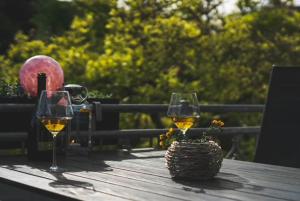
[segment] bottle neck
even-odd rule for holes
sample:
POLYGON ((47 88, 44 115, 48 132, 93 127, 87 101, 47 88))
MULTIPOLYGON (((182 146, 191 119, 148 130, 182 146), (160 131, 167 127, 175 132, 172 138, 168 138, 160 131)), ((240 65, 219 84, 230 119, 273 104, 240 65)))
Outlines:
POLYGON ((42 91, 45 90, 46 90, 46 74, 44 73, 39 73, 37 77, 38 82, 37 93, 37 100, 38 100, 40 96, 42 91))

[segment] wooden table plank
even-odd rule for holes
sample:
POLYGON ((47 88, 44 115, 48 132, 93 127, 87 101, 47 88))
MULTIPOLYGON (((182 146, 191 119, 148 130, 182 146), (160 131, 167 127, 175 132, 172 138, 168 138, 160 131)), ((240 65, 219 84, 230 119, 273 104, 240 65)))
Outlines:
MULTIPOLYGON (((275 189, 284 190, 288 192, 292 192, 299 193, 300 188, 299 183, 300 179, 299 178, 300 173, 299 169, 295 168, 291 168, 271 165, 259 164, 248 162, 242 162, 234 160, 227 160, 225 158, 221 172, 227 172, 234 169, 234 172, 238 172, 238 175, 242 176, 249 180, 250 184, 252 183, 256 185, 262 183, 268 188, 275 189), (269 174, 265 174, 267 169, 269 174), (282 175, 285 175, 283 180, 282 175), (274 172, 271 175, 270 172, 274 172), (239 167, 243 167, 242 169, 239 167), (229 171, 228 169, 229 166, 229 171)), ((158 160, 149 159, 146 161, 144 161, 140 164, 146 166, 152 164, 153 167, 157 162, 158 160)), ((162 170, 162 175, 164 174, 165 170, 162 170)), ((159 164, 163 162, 163 158, 159 163, 159 164)), ((131 160, 135 163, 139 163, 133 160, 131 160)), ((138 154, 141 155, 143 154, 138 154)))
MULTIPOLYGON (((73 187, 73 191, 78 195, 76 187, 80 188, 82 183, 91 184, 87 186, 84 185, 85 188, 93 191, 105 193, 124 198, 131 200, 191 200, 177 193, 171 188, 167 189, 166 193, 159 193, 160 188, 155 189, 151 190, 147 190, 143 185, 138 187, 136 186, 135 182, 130 182, 130 180, 124 180, 121 184, 118 178, 97 177, 96 174, 99 174, 95 169, 87 168, 88 171, 74 168, 73 166, 69 166, 69 162, 64 165, 69 171, 61 175, 51 174, 45 171, 44 166, 40 165, 36 165, 37 168, 33 169, 27 165, 22 165, 6 166, 15 171, 37 176, 38 177, 53 180, 49 185, 54 187, 53 183, 56 183, 55 187, 64 187, 72 185, 73 187)), ((195 199, 210 200, 215 200, 216 195, 212 198, 207 195, 198 195, 191 197, 195 199)), ((155 186, 146 186, 151 189, 155 186)), ((229 200, 222 197, 220 197, 224 200, 229 200)), ((66 191, 65 193, 69 194, 71 193, 66 191)), ((189 196, 187 192, 185 196, 189 196)), ((100 169, 97 166, 97 171, 100 169)), ((2 168, 6 168, 3 165, 2 168)))
MULTIPOLYGON (((276 177, 281 177, 282 174, 284 174, 285 178, 288 179, 290 178, 293 179, 293 182, 298 182, 294 179, 298 179, 299 182, 300 180, 300 173, 297 168, 293 168, 278 166, 264 164, 260 164, 251 162, 232 160, 225 159, 222 165, 223 165, 222 168, 225 169, 232 168, 236 171, 247 172, 251 172, 251 174, 255 174, 256 172, 259 176, 262 172, 268 172, 268 174, 263 174, 271 177, 269 178, 276 177), (227 165, 229 162, 229 166, 227 165)), ((157 163, 159 164, 158 168, 164 167, 160 164, 165 162, 163 158, 153 158, 156 156, 151 154, 152 158, 148 158, 145 160, 141 160, 144 158, 142 153, 138 153, 140 154, 135 154, 136 156, 140 156, 138 161, 136 161, 136 162, 146 166, 148 165, 152 165, 157 163)), ((155 165, 154 168, 156 168, 155 165)))
POLYGON ((28 189, 24 189, 22 187, 18 187, 14 185, 10 185, 9 182, 2 181, 2 183, 0 183, 0 200, 5 201, 19 200, 26 201, 41 201, 39 200, 46 201, 57 201, 58 199, 62 199, 62 197, 59 197, 54 194, 53 195, 45 196, 44 195, 37 192, 31 191, 28 189))
MULTIPOLYGON (((278 188, 272 188, 261 186, 258 184, 253 184, 244 178, 238 176, 228 172, 219 174, 217 178, 219 181, 210 182, 206 182, 206 184, 201 184, 197 186, 198 188, 196 191, 199 191, 199 188, 207 188, 209 189, 213 188, 213 190, 220 189, 220 188, 229 190, 235 190, 236 192, 230 192, 230 195, 237 194, 237 192, 251 194, 258 196, 265 196, 270 195, 271 198, 275 199, 279 198, 283 200, 286 196, 298 201, 299 196, 299 191, 294 192, 290 190, 285 191, 278 188), (241 178, 244 185, 242 189, 239 186, 241 182, 241 178)), ((127 160, 125 162, 132 161, 132 164, 126 164, 124 168, 125 161, 116 163, 122 163, 123 167, 119 168, 118 169, 118 165, 111 164, 107 160, 106 163, 109 164, 114 169, 113 173, 117 171, 126 172, 120 175, 129 179, 134 179, 142 177, 142 181, 147 182, 158 182, 155 184, 164 185, 169 185, 170 182, 174 189, 175 185, 166 171, 166 170, 162 162, 157 168, 155 163, 151 166, 143 164, 145 169, 136 168, 137 167, 133 168, 133 166, 139 166, 138 162, 139 160, 134 159, 132 160, 127 160), (157 173, 157 169, 159 170, 161 169, 165 174, 157 173), (133 178, 129 178, 129 174, 134 175, 133 178), (148 176, 147 180, 144 176, 148 176), (134 169, 134 171, 130 170, 134 169), (135 170, 139 169, 139 171, 135 170)), ((177 189, 184 188, 188 189, 188 187, 178 185, 177 189)), ((108 172, 103 174, 113 174, 109 172, 108 172)), ((289 189, 292 186, 288 186, 289 189)), ((253 196, 251 199, 253 200, 253 196)))
POLYGON ((144 190, 149 189, 150 191, 161 192, 164 194, 171 193, 171 195, 176 195, 176 197, 187 196, 193 200, 198 198, 191 196, 190 192, 199 193, 204 193, 211 196, 216 198, 220 197, 234 200, 242 197, 246 200, 259 200, 263 196, 265 200, 270 200, 283 199, 286 197, 293 197, 296 199, 299 195, 299 193, 287 192, 271 189, 266 189, 257 185, 245 184, 241 184, 238 177, 229 173, 222 173, 217 176, 216 180, 197 183, 193 182, 176 182, 172 181, 168 175, 164 177, 152 175, 146 175, 142 173, 133 172, 128 169, 127 171, 121 170, 116 169, 118 168, 113 168, 113 171, 109 172, 93 173, 88 173, 88 175, 96 177, 106 178, 108 180, 112 180, 119 183, 123 185, 127 184, 138 189, 144 190), (190 191, 189 194, 186 195, 187 191, 190 191))
MULTIPOLYGON (((233 200, 232 197, 226 197, 226 195, 214 194, 207 192, 203 195, 203 189, 194 188, 194 189, 186 187, 186 188, 181 184, 179 188, 173 185, 164 185, 160 182, 149 182, 149 180, 140 180, 138 176, 135 178, 124 175, 116 174, 110 174, 106 172, 95 172, 93 173, 77 172, 73 175, 81 176, 99 178, 104 179, 107 181, 112 181, 111 184, 124 187, 127 186, 127 188, 134 189, 140 192, 144 192, 159 195, 161 196, 161 199, 166 200, 165 196, 166 197, 174 199, 187 200, 199 200, 197 199, 206 200, 213 200, 217 199, 228 200, 233 200), (193 192, 193 194, 190 193, 193 192)), ((150 196, 145 200, 155 200, 150 196)), ((113 173, 116 170, 114 169, 113 173)), ((158 178, 151 178, 154 179, 158 178)))
MULTIPOLYGON (((141 192, 137 190, 133 190, 124 186, 116 185, 112 182, 107 181, 104 179, 94 179, 88 178, 83 175, 76 175, 74 171, 71 167, 68 169, 69 173, 57 174, 52 174, 45 171, 41 169, 36 169, 32 170, 29 166, 19 166, 14 168, 14 174, 17 173, 12 179, 16 181, 21 182, 26 185, 32 185, 37 188, 43 188, 39 190, 53 191, 53 189, 63 191, 63 193, 74 198, 78 198, 82 200, 95 200, 99 199, 108 200, 114 200, 120 198, 131 200, 147 200, 147 196, 150 196, 157 200, 161 197, 151 194, 153 193, 141 192), (20 177, 20 174, 26 175, 26 177, 22 177, 21 181, 17 181, 17 177, 20 177), (51 181, 44 181, 42 181, 46 179, 51 181), (110 195, 113 198, 109 199, 110 195), (32 184, 32 180, 34 183, 32 184), (38 183, 34 182, 38 181, 38 183)), ((7 174, 9 170, 5 171, 6 167, 0 170, 6 174, 7 174)), ((4 175, 0 174, 0 178, 4 175)), ((177 200, 182 200, 180 199, 173 198, 177 200)))
POLYGON ((9 179, 14 182, 18 182, 39 190, 66 196, 72 199, 87 200, 192 200, 250 200, 267 200, 271 201, 284 200, 289 200, 300 201, 300 169, 229 160, 224 160, 221 171, 214 180, 208 181, 196 181, 192 182, 186 181, 175 181, 171 179, 163 160, 164 151, 146 151, 144 152, 134 152, 130 154, 103 153, 94 154, 89 157, 69 157, 64 161, 59 164, 68 170, 62 174, 50 174, 47 170, 49 163, 32 163, 23 158, 17 158, 13 157, 0 160, 0 178, 9 179))
POLYGON ((15 182, 20 183, 23 185, 29 186, 35 189, 42 194, 46 195, 50 193, 53 193, 68 197, 73 200, 95 200, 99 199, 108 200, 126 200, 119 196, 115 196, 111 194, 102 192, 96 191, 90 186, 84 186, 85 181, 79 180, 76 177, 73 181, 73 178, 69 179, 67 177, 65 181, 60 181, 54 177, 49 173, 48 173, 43 170, 38 170, 37 168, 34 172, 29 166, 23 166, 17 167, 13 170, 6 167, 1 166, 0 173, 0 178, 5 178, 15 182))

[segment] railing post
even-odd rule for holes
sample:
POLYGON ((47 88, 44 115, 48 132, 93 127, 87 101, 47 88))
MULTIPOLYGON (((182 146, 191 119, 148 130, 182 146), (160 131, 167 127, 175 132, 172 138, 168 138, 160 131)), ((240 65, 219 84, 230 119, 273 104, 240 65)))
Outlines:
POLYGON ((240 135, 236 135, 238 136, 234 136, 232 139, 232 145, 230 149, 225 157, 225 158, 232 159, 237 159, 239 157, 240 153, 240 143, 242 136, 240 135))

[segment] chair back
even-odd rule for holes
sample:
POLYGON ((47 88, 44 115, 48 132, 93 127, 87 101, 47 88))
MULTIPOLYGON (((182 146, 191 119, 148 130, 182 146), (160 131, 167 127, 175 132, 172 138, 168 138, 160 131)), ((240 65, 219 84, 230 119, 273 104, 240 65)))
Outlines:
POLYGON ((265 163, 285 166, 296 167, 300 168, 300 67, 273 66, 270 78, 269 87, 262 123, 261 130, 256 149, 255 162, 265 163))

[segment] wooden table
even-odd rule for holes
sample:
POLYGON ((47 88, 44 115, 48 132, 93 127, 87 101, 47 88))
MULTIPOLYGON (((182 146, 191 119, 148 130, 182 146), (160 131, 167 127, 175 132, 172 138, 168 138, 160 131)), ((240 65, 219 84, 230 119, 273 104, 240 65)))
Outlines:
POLYGON ((59 174, 52 174, 46 171, 50 164, 42 162, 36 163, 30 162, 24 157, 12 157, 0 158, 0 200, 19 200, 20 196, 25 199, 27 195, 28 200, 42 200, 41 197, 51 200, 57 200, 59 199, 70 200, 158 200, 241 200, 257 201, 264 200, 300 200, 300 169, 238 161, 234 160, 224 160, 220 173, 211 181, 194 182, 182 181, 173 181, 170 177, 169 173, 165 166, 163 155, 164 151, 144 151, 138 150, 129 154, 124 152, 95 154, 88 157, 68 157, 64 161, 59 161, 59 165, 66 168, 66 172, 59 174))

